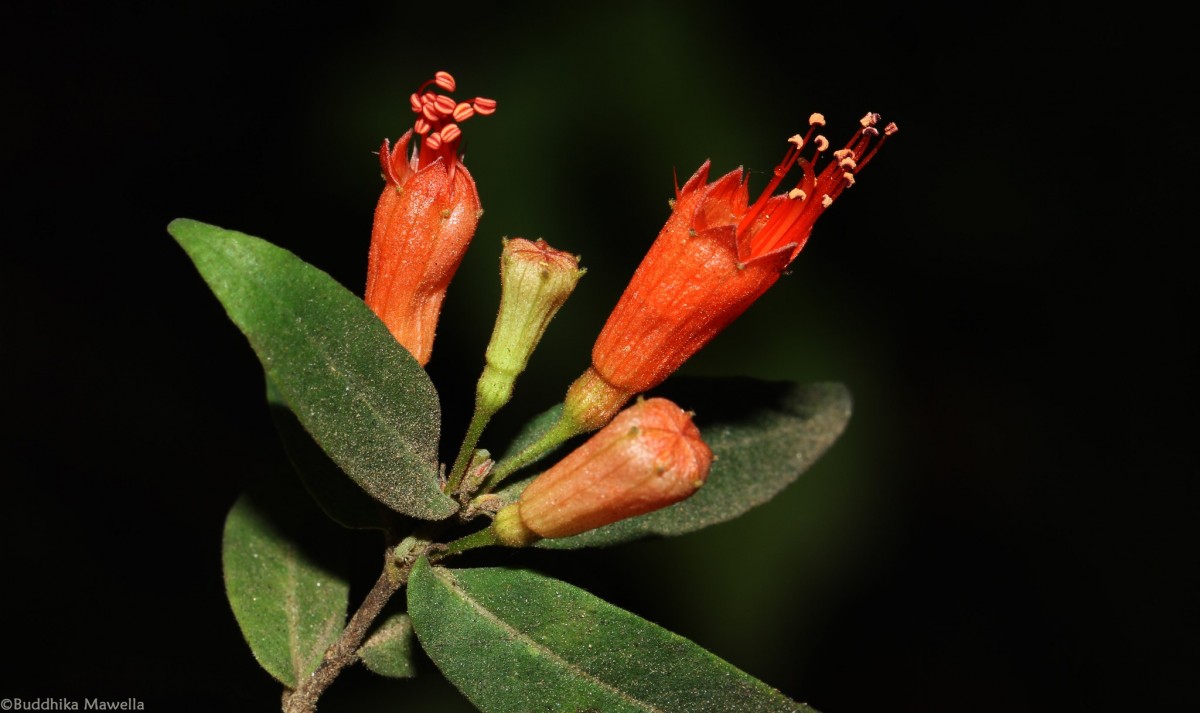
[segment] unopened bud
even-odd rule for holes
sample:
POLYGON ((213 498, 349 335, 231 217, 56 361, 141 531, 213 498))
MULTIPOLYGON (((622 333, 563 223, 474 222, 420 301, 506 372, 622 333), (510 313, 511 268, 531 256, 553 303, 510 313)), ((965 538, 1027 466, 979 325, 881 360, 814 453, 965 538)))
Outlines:
POLYGON ((486 353, 486 367, 477 385, 477 399, 485 411, 493 413, 510 399, 515 378, 526 368, 529 359, 551 320, 574 289, 585 270, 580 268, 576 256, 552 248, 543 240, 530 241, 520 237, 505 241, 501 259, 501 275, 502 291, 499 313, 486 353))
POLYGON ((540 539, 567 537, 668 506, 691 496, 706 480, 713 456, 688 414, 667 399, 655 398, 636 402, 571 454, 529 484, 517 502, 500 511, 492 525, 497 541, 508 546, 524 546, 540 539))

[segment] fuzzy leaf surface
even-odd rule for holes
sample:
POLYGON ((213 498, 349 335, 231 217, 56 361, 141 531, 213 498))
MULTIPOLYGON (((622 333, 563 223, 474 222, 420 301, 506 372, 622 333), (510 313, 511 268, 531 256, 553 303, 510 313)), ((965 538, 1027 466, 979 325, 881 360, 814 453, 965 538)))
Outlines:
POLYGON ((415 641, 411 620, 406 613, 397 613, 388 617, 368 638, 359 651, 363 664, 374 673, 391 678, 407 678, 416 675, 414 659, 415 641))
POLYGON ((519 569, 493 568, 453 570, 431 566, 424 558, 415 566, 409 582, 408 607, 418 639, 432 660, 472 703, 487 713, 523 713, 550 708, 569 711, 715 713, 734 711, 812 711, 686 639, 561 581, 519 569))
POLYGON ((738 378, 678 378, 670 380, 653 395, 667 397, 685 409, 696 411, 694 421, 715 456, 706 484, 688 499, 666 508, 571 537, 538 542, 539 547, 562 549, 610 545, 651 536, 677 536, 732 519, 770 500, 810 468, 844 431, 851 414, 851 398, 845 386, 835 383, 801 384, 738 378))
POLYGON ((225 522, 222 545, 222 562, 227 596, 239 626, 256 659, 271 675, 290 688, 317 668, 326 649, 341 633, 346 619, 349 587, 345 580, 307 554, 301 543, 309 527, 300 514, 307 503, 297 498, 243 495, 232 507, 225 522))
POLYGON ((283 249, 255 237, 189 220, 174 220, 167 229, 191 257, 198 270, 252 346, 272 382, 308 432, 339 467, 374 498, 400 513, 423 519, 442 519, 455 512, 456 504, 438 488, 437 447, 440 425, 440 409, 435 389, 423 370, 359 298, 326 274, 283 249))
POLYGON ((306 431, 271 380, 267 378, 267 399, 273 421, 285 450, 305 488, 325 514, 342 526, 353 529, 375 529, 387 531, 393 518, 382 504, 370 496, 341 470, 306 431))

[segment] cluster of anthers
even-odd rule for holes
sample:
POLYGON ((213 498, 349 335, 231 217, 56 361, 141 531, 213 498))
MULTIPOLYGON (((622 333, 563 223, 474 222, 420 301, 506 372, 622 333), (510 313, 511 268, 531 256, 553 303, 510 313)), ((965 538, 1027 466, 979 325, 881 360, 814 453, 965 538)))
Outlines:
POLYGON ((417 167, 422 168, 440 157, 446 157, 451 163, 456 158, 457 146, 462 134, 459 124, 476 115, 490 115, 496 110, 497 101, 477 96, 470 101, 456 102, 452 97, 429 90, 432 85, 446 92, 455 92, 456 84, 454 77, 449 72, 439 71, 410 96, 411 109, 418 117, 414 124, 414 132, 422 138, 417 167))
POLYGON ((819 173, 814 168, 822 154, 830 148, 828 138, 815 132, 826 123, 821 113, 813 113, 809 119, 809 129, 803 137, 797 134, 788 139, 790 146, 782 162, 774 170, 772 179, 755 203, 748 209, 739 222, 738 233, 752 235, 750 246, 752 255, 761 255, 790 242, 797 242, 801 247, 818 215, 831 205, 838 196, 855 182, 855 174, 863 169, 874 156, 885 139, 899 130, 894 122, 888 123, 881 131, 875 127, 881 119, 880 114, 868 112, 860 121, 861 127, 842 148, 832 151, 832 158, 819 173), (777 188, 787 174, 799 164, 802 175, 796 186, 785 194, 787 201, 771 201, 777 188), (801 156, 801 150, 809 146, 814 146, 814 154, 808 159, 801 156), (804 235, 796 235, 797 227, 804 231, 804 235))

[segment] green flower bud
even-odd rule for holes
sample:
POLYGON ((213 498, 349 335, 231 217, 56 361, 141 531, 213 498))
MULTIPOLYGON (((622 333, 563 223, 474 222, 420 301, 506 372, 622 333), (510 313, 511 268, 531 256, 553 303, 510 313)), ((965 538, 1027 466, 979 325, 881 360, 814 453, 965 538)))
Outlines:
POLYGON ((500 309, 486 354, 486 366, 477 386, 477 408, 492 414, 510 400, 515 379, 526 367, 529 359, 550 321, 574 289, 585 270, 578 267, 578 257, 551 247, 543 240, 532 241, 520 238, 505 240, 501 261, 501 275, 502 291, 500 309))

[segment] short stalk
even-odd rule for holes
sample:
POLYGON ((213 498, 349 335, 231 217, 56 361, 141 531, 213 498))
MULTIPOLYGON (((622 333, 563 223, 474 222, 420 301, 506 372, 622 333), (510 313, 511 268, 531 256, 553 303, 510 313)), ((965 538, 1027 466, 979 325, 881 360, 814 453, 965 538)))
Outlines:
POLYGON ((481 494, 490 492, 505 479, 517 471, 541 458, 571 438, 583 432, 578 423, 564 414, 552 427, 534 442, 515 455, 498 463, 480 489, 481 494))
POLYGON ((445 492, 453 494, 461 484, 466 471, 474 455, 476 446, 480 439, 485 428, 497 409, 490 409, 477 402, 476 408, 445 488, 445 492))
POLYGON ((491 526, 448 543, 445 548, 431 555, 431 560, 436 561, 473 549, 494 545, 498 542, 493 528, 491 526))

